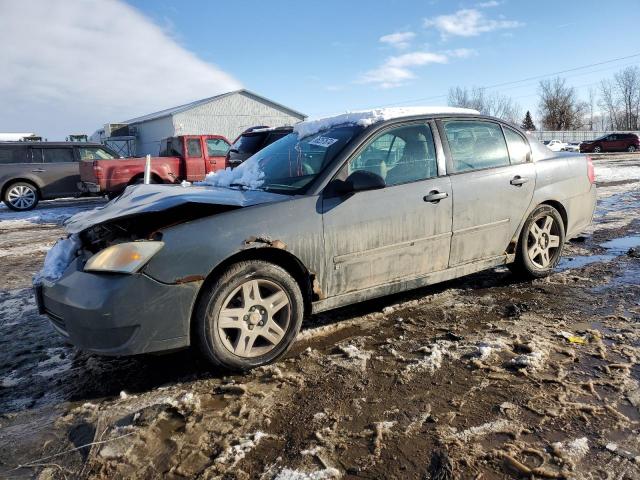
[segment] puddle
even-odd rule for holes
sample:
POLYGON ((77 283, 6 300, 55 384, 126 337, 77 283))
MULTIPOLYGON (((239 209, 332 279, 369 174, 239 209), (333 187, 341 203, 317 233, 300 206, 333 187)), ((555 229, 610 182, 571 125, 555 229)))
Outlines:
POLYGON ((579 256, 563 257, 558 265, 557 270, 561 271, 569 269, 581 268, 587 265, 595 263, 605 263, 610 261, 621 255, 625 255, 629 249, 640 247, 640 235, 632 235, 613 239, 599 245, 606 249, 608 253, 588 256, 579 256))

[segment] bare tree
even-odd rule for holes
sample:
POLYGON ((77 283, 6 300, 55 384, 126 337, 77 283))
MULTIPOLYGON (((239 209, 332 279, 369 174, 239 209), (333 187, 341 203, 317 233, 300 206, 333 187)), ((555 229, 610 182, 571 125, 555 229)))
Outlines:
POLYGON ((597 91, 593 88, 589 88, 588 94, 589 98, 588 102, 589 116, 589 130, 594 131, 595 111, 595 107, 597 103, 597 91))
POLYGON ((605 111, 608 117, 607 128, 610 129, 617 129, 619 124, 618 115, 619 106, 613 83, 608 79, 603 79, 600 84, 601 97, 600 101, 600 105, 605 111))
POLYGON ((540 96, 539 105, 540 115, 543 128, 549 130, 572 130, 580 128, 584 122, 583 120, 587 109, 587 104, 578 100, 574 88, 566 85, 566 80, 559 77, 553 79, 541 80, 539 87, 540 96))
POLYGON ((640 69, 636 66, 626 68, 615 74, 614 78, 618 97, 622 108, 622 114, 617 128, 628 130, 636 130, 638 127, 638 116, 640 108, 640 69))
POLYGON ((453 87, 449 89, 448 98, 448 104, 451 106, 477 109, 481 114, 489 115, 517 124, 521 116, 521 107, 509 97, 498 92, 488 93, 482 88, 474 87, 470 90, 465 87, 453 87))

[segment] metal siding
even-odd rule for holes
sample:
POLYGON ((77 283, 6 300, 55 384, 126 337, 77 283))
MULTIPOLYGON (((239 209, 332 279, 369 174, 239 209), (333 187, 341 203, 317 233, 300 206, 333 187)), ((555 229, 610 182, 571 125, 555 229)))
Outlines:
POLYGON ((196 135, 205 134, 220 134, 232 141, 244 130, 249 127, 259 125, 266 125, 274 127, 294 124, 300 122, 302 118, 276 108, 266 103, 238 93, 198 106, 186 111, 178 113, 173 116, 173 123, 176 135, 192 134, 196 135))
POLYGON ((131 125, 137 129, 136 155, 143 156, 147 154, 156 155, 159 153, 160 145, 160 141, 165 138, 175 135, 174 128, 171 117, 164 117, 131 125))

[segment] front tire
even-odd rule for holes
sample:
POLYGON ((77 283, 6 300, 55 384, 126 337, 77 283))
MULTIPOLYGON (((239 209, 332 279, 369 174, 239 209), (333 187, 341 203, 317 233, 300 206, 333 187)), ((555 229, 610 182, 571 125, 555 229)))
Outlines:
POLYGON ((593 152, 596 153, 600 153, 602 152, 602 148, 600 146, 596 146, 593 148, 593 152))
POLYGON ((291 346, 301 326, 304 312, 304 303, 300 288, 295 280, 282 268, 268 262, 257 260, 241 262, 233 265, 207 287, 199 303, 194 320, 195 336, 202 354, 214 365, 233 370, 246 370, 273 362, 286 353, 291 346))
POLYGON ((549 205, 539 205, 530 215, 523 226, 517 246, 515 262, 509 266, 513 272, 525 278, 541 278, 549 275, 557 265, 561 257, 565 239, 565 232, 564 223, 560 214, 555 208, 549 205))
POLYGON ((37 205, 39 201, 39 193, 37 188, 33 184, 26 182, 15 182, 7 187, 3 196, 3 201, 7 207, 15 211, 26 211, 34 209, 37 205))

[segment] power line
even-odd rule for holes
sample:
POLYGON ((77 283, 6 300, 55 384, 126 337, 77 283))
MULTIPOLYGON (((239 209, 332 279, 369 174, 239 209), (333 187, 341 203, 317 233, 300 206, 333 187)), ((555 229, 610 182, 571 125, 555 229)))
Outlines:
MULTIPOLYGON (((479 88, 484 90, 521 83, 533 80, 538 80, 546 77, 553 76, 576 71, 628 59, 633 58, 640 57, 640 53, 630 55, 616 58, 577 67, 545 74, 529 77, 522 79, 506 82, 480 87, 479 88)), ((380 107, 394 106, 404 104, 443 98, 447 98, 447 93, 433 96, 419 98, 411 100, 407 100, 381 105, 377 106, 380 107)))

